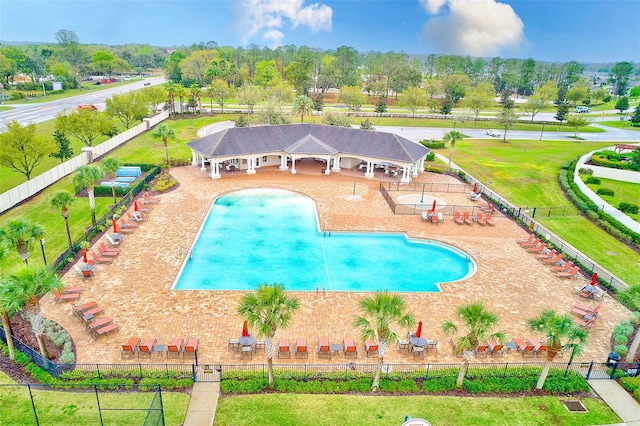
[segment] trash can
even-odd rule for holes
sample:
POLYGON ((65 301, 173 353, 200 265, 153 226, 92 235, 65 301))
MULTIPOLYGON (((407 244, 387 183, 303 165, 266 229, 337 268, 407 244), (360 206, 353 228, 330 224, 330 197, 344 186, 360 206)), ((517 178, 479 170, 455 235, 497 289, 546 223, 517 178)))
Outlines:
POLYGON ((606 364, 607 364, 607 367, 611 367, 612 368, 616 366, 620 361, 621 359, 620 355, 616 352, 611 352, 608 356, 606 364))

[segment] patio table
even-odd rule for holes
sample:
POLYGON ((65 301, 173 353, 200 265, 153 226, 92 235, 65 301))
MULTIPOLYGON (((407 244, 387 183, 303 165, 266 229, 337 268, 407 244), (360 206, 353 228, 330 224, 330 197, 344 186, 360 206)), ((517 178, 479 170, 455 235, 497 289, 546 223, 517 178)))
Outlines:
POLYGON ((424 347, 427 343, 427 339, 426 339, 422 337, 418 337, 412 336, 410 339, 410 343, 414 346, 420 347, 424 347))
POLYGON ((240 336, 238 339, 239 344, 243 346, 251 346, 256 343, 256 338, 252 335, 248 335, 250 336, 240 336))

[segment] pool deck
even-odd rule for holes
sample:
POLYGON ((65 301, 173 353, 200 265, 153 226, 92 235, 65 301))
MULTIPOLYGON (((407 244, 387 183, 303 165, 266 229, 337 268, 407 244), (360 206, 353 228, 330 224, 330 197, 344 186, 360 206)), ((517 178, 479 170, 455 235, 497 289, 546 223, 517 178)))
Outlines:
MULTIPOLYGON (((495 227, 458 225, 449 217, 436 226, 422 221, 418 215, 394 215, 378 190, 379 179, 365 179, 361 173, 347 170, 327 176, 320 174, 322 164, 311 161, 296 165, 296 176, 273 168, 259 169, 254 176, 240 172, 223 174, 222 179, 212 180, 197 167, 172 168, 171 173, 180 183, 180 188, 159 196, 161 202, 153 206, 149 219, 123 240, 120 254, 112 264, 97 265, 94 278, 84 279, 71 270, 63 278, 66 285, 82 285, 84 289, 80 302, 95 300, 104 310, 103 317, 110 317, 119 327, 119 331, 93 340, 80 320, 72 314, 71 302, 54 304, 53 296, 45 296, 41 302, 43 315, 56 321, 66 328, 72 336, 77 350, 77 363, 192 363, 193 359, 166 359, 154 353, 151 359, 120 359, 120 346, 130 337, 155 337, 164 345, 174 337, 199 338, 198 362, 210 364, 264 363, 264 353, 260 350, 252 359, 240 358, 240 353, 227 351, 227 339, 239 337, 243 321, 235 312, 243 292, 233 291, 172 291, 171 286, 215 197, 237 189, 256 187, 272 187, 292 190, 309 196, 315 200, 322 228, 329 225, 332 230, 404 232, 411 237, 432 239, 453 245, 473 255, 479 270, 469 279, 444 285, 441 293, 402 293, 418 321, 423 321, 423 338, 438 340, 438 351, 425 353, 424 360, 390 348, 384 361, 394 363, 437 362, 458 362, 439 326, 446 319, 455 320, 455 307, 479 299, 500 315, 500 325, 510 339, 535 337, 527 329, 526 320, 546 308, 569 313, 574 303, 597 305, 572 293, 573 286, 589 283, 586 277, 562 279, 514 242, 528 234, 512 221, 498 213, 494 214, 495 227), (355 180, 357 197, 352 197, 355 180)), ((345 363, 343 356, 318 359, 315 353, 318 338, 327 337, 331 343, 341 343, 343 338, 351 337, 358 342, 359 356, 355 363, 375 362, 374 358, 367 360, 358 332, 351 326, 358 311, 357 302, 362 293, 320 292, 291 292, 302 301, 288 328, 277 333, 275 338, 288 337, 293 345, 296 338, 306 338, 310 351, 308 359, 274 359, 276 363, 345 363)), ((611 297, 606 297, 597 320, 591 329, 586 350, 581 360, 605 361, 610 350, 610 337, 613 327, 630 312, 611 297)), ((451 177, 423 172, 414 182, 457 182, 451 177)), ((522 355, 515 351, 500 358, 477 358, 472 361, 485 362, 523 361, 522 355)), ((432 194, 452 204, 473 204, 462 194, 432 194)), ((407 330, 395 330, 404 336, 407 330)))

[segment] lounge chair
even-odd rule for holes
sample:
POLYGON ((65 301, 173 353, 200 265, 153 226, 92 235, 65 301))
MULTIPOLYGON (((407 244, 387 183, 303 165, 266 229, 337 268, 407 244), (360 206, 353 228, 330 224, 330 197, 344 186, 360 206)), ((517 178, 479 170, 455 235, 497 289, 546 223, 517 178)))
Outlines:
POLYGON ((106 234, 105 233, 105 237, 109 243, 110 243, 112 247, 116 246, 120 244, 120 241, 117 241, 113 239, 110 235, 106 234))
POLYGON ((486 221, 483 216, 483 214, 482 212, 478 212, 476 218, 477 223, 482 226, 486 226, 486 221))
POLYGON ((571 311, 572 313, 577 315, 581 317, 585 317, 583 316, 588 315, 594 316, 597 315, 600 308, 602 304, 600 302, 595 308, 591 308, 587 306, 579 304, 574 305, 571 311))
POLYGON ((72 312, 78 316, 82 316, 83 312, 98 306, 97 302, 93 301, 90 301, 83 304, 76 304, 72 305, 72 312))
POLYGON ((95 306, 83 311, 79 317, 83 319, 87 322, 89 322, 93 321, 95 316, 104 312, 104 309, 100 306, 96 304, 95 306))
POLYGON ((483 355, 486 357, 488 356, 489 352, 490 352, 489 347, 487 344, 479 344, 474 351, 474 354, 477 356, 482 354, 483 355))
POLYGON ((487 342, 488 347, 489 355, 493 357, 494 353, 500 356, 504 356, 504 351, 505 349, 503 344, 489 340, 487 342))
POLYGON ((197 353, 199 342, 200 341, 196 338, 188 338, 186 344, 184 345, 183 356, 188 354, 194 356, 194 359, 197 355, 197 353))
POLYGON ((528 238, 524 239, 520 239, 516 241, 519 244, 523 244, 533 242, 533 241, 536 237, 535 234, 529 234, 528 238))
POLYGON ((438 216, 436 214, 432 214, 431 219, 430 217, 431 224, 438 224, 439 222, 438 216))
POLYGON ((139 212, 130 213, 132 212, 127 212, 127 216, 132 220, 135 222, 141 222, 145 219, 144 218, 139 212))
POLYGON ((112 323, 104 327, 102 327, 98 329, 93 333, 92 334, 93 339, 95 340, 99 337, 107 334, 111 332, 118 331, 119 327, 116 323, 112 323))
POLYGON ((485 213, 485 220, 487 224, 487 225, 491 226, 495 226, 495 223, 492 218, 491 213, 485 213))
POLYGON ((528 355, 535 356, 534 350, 534 346, 530 343, 529 342, 522 339, 513 339, 514 344, 515 343, 517 351, 521 352, 522 356, 528 355))
POLYGON ((486 213, 493 213, 495 209, 493 205, 488 202, 483 206, 479 208, 486 213))
POLYGON ((378 344, 372 341, 368 340, 365 343, 365 349, 367 357, 372 354, 377 354, 378 352, 378 344))
POLYGON ((325 356, 329 359, 331 359, 331 354, 329 340, 326 338, 319 338, 318 341, 317 353, 318 357, 325 356))
POLYGON ((537 246, 540 242, 541 241, 539 237, 536 237, 533 241, 524 243, 520 243, 521 246, 525 248, 529 247, 533 247, 537 246))
POLYGON ((531 253, 535 253, 543 251, 546 247, 546 243, 541 243, 540 245, 532 247, 527 247, 526 250, 531 253))
POLYGON ((91 333, 96 330, 97 330, 102 327, 104 327, 112 323, 113 322, 112 318, 101 318, 99 319, 87 324, 87 330, 91 333))
POLYGON ((464 224, 464 220, 462 219, 459 211, 456 211, 454 214, 454 219, 455 223, 460 225, 464 224))
POLYGON ((138 344, 140 343, 140 339, 136 337, 130 337, 126 343, 121 345, 121 358, 122 358, 126 355, 131 355, 132 357, 137 353, 138 349, 138 344))
POLYGON ((443 213, 439 212, 438 211, 437 216, 439 222, 444 222, 444 218, 443 213))
POLYGON ((545 352, 547 352, 547 348, 546 344, 545 344, 539 340, 534 338, 529 338, 529 343, 534 346, 533 352, 536 357, 541 354, 545 352))
POLYGON ((109 256, 101 255, 96 254, 95 252, 91 252, 91 255, 95 262, 100 263, 107 263, 109 264, 113 262, 114 258, 109 256))
POLYGON ((464 223, 468 225, 473 225, 473 221, 470 217, 470 216, 469 212, 464 212, 463 217, 464 223))
POLYGON ((573 267, 573 261, 569 261, 563 264, 561 263, 557 265, 551 267, 554 272, 560 272, 565 271, 573 267))
POLYGON ((578 272, 579 271, 579 267, 578 266, 574 266, 570 271, 566 272, 558 272, 555 274, 559 277, 564 278, 571 278, 575 276, 578 272))
POLYGON ((561 253, 557 253, 552 257, 551 257, 544 259, 540 260, 545 264, 553 265, 558 263, 562 260, 564 255, 561 253))
POLYGON ((138 344, 138 358, 140 358, 141 354, 146 355, 148 355, 150 359, 152 354, 154 345, 157 343, 157 338, 148 338, 143 341, 143 342, 138 344))
POLYGON ((180 338, 173 338, 169 344, 167 346, 167 358, 168 358, 170 354, 175 354, 177 358, 179 358, 183 352, 183 346, 184 340, 180 338))
POLYGON ((583 328, 591 328, 597 318, 597 314, 596 316, 587 315, 580 319, 574 318, 574 322, 579 326, 583 328))
POLYGON ((75 287, 65 287, 60 290, 60 291, 62 294, 81 293, 83 292, 83 288, 78 286, 73 286, 75 287))
POLYGON ((343 340, 343 349, 345 358, 349 355, 353 355, 356 359, 357 357, 357 347, 352 338, 346 338, 344 339, 343 340))
POLYGON ((128 222, 123 218, 121 218, 119 226, 121 228, 132 228, 134 229, 138 227, 139 226, 137 223, 133 222, 128 222))
POLYGON ((550 249, 546 248, 544 249, 542 253, 536 255, 536 258, 541 260, 553 258, 556 254, 557 253, 555 249, 548 250, 550 249))
POLYGON ((283 357, 285 357, 290 358, 291 352, 290 348, 289 339, 287 338, 282 338, 279 340, 278 347, 278 358, 283 357))
POLYGON ((94 275, 94 271, 92 270, 82 270, 78 265, 74 265, 73 268, 79 276, 81 276, 84 278, 90 278, 94 275))
POLYGON ((421 214, 421 221, 429 221, 430 219, 427 212, 426 211, 422 211, 421 214))
POLYGON ((111 253, 115 255, 119 254, 121 250, 120 248, 114 247, 107 247, 107 246, 104 242, 100 242, 98 245, 98 250, 101 254, 103 252, 107 253, 111 253))
POLYGON ((99 245, 98 245, 97 249, 96 247, 99 256, 104 257, 110 257, 114 258, 118 256, 119 252, 120 251, 112 251, 104 249, 99 245))
POLYGON ((298 338, 296 341, 295 350, 295 356, 296 358, 301 357, 308 358, 308 351, 306 339, 302 338, 298 338))
POLYGON ((62 301, 70 301, 79 299, 80 295, 80 293, 71 293, 63 294, 57 289, 53 289, 54 301, 56 303, 62 301))
POLYGON ((471 199, 470 200, 475 202, 476 201, 481 198, 481 193, 477 193, 471 192, 473 193, 467 194, 467 198, 471 199))

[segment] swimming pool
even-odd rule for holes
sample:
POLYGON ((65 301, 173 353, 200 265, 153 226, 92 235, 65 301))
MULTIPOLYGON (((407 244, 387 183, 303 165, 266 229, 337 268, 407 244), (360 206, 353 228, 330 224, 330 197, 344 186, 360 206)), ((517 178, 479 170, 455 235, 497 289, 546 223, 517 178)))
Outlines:
POLYGON ((438 283, 457 281, 471 276, 475 271, 475 263, 466 253, 448 245, 432 241, 409 239, 403 234, 320 232, 314 201, 307 197, 287 190, 258 188, 235 191, 218 198, 212 206, 174 284, 174 290, 254 290, 257 284, 280 282, 290 291, 313 291, 324 288, 328 291, 359 291, 370 292, 384 289, 397 292, 439 292, 438 283))

